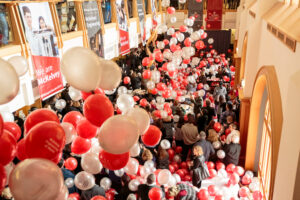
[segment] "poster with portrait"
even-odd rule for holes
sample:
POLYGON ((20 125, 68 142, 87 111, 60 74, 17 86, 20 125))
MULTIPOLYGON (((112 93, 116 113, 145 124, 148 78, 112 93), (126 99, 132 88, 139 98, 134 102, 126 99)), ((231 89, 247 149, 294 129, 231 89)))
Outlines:
POLYGON ((103 57, 104 57, 103 43, 103 39, 101 31, 101 26, 99 13, 98 6, 96 1, 86 1, 84 2, 83 3, 83 9, 86 26, 88 33, 88 35, 90 47, 98 56, 103 57))
POLYGON ((157 13, 155 4, 155 0, 151 0, 151 4, 152 14, 152 28, 155 29, 156 28, 158 23, 157 20, 157 13))
POLYGON ((20 3, 19 7, 25 31, 26 38, 29 44, 36 76, 38 83, 40 96, 42 100, 44 100, 50 97, 64 88, 63 83, 62 76, 60 70, 60 61, 58 48, 57 43, 57 38, 55 34, 54 27, 49 6, 48 2, 41 2, 37 3, 20 3))
POLYGON ((203 24, 203 2, 198 2, 194 0, 188 2, 188 17, 193 16, 195 17, 194 26, 193 24, 193 29, 196 30, 200 29, 203 24))
POLYGON ((141 38, 143 44, 144 46, 146 42, 146 38, 145 23, 145 14, 143 4, 143 0, 137 0, 137 6, 139 21, 140 26, 141 38))
POLYGON ((129 34, 128 27, 127 17, 124 2, 124 0, 116 0, 116 8, 117 20, 119 29, 120 47, 120 54, 123 55, 124 55, 130 52, 129 34))
POLYGON ((223 4, 223 0, 211 0, 207 2, 207 18, 206 29, 211 30, 218 30, 222 29, 222 24, 223 4))

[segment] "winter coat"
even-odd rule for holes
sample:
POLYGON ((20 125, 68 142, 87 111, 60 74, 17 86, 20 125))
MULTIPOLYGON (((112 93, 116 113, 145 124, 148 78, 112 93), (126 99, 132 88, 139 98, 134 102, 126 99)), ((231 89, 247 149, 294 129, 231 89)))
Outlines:
POLYGON ((193 170, 193 175, 192 179, 193 185, 198 185, 199 182, 203 180, 204 180, 210 176, 209 173, 209 171, 206 164, 205 163, 205 157, 202 155, 200 156, 195 157, 194 161, 193 170))

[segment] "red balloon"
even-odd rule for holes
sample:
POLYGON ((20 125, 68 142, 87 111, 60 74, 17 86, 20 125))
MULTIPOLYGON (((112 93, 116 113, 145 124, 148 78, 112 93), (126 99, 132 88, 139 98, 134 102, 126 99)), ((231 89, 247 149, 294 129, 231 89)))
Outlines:
POLYGON ((154 116, 159 117, 157 118, 161 118, 161 111, 159 110, 155 110, 154 112, 154 116))
POLYGON ((229 180, 231 184, 235 185, 239 182, 240 178, 238 174, 234 173, 230 175, 230 179, 229 180))
POLYGON ((162 62, 164 58, 162 53, 161 52, 157 52, 156 54, 155 52, 155 60, 159 62, 162 62))
POLYGON ((133 96, 134 101, 136 102, 140 100, 141 99, 137 96, 133 96))
POLYGON ((162 198, 162 193, 161 189, 157 187, 154 187, 149 191, 148 196, 150 200, 161 200, 162 198))
POLYGON ((230 66, 230 69, 233 73, 235 71, 235 67, 234 66, 230 66))
POLYGON ((183 179, 185 175, 184 171, 181 169, 180 169, 176 171, 176 175, 177 173, 179 175, 181 179, 183 179))
POLYGON ((80 200, 80 195, 77 193, 73 193, 69 194, 68 198, 72 198, 72 200, 74 199, 75 200, 80 200))
POLYGON ((216 165, 216 169, 219 170, 221 169, 225 169, 225 164, 221 163, 222 162, 217 162, 216 165))
POLYGON ((24 138, 20 140, 17 144, 16 150, 16 154, 17 158, 21 161, 27 159, 28 157, 26 153, 25 144, 25 140, 24 138))
POLYGON ((77 125, 77 126, 76 130, 79 136, 86 139, 90 139, 95 137, 97 133, 97 127, 90 123, 87 119, 83 118, 77 125))
POLYGON ((90 199, 93 200, 106 200, 108 199, 102 196, 96 195, 98 196, 94 196, 94 197, 90 199))
POLYGON ((87 152, 91 147, 91 141, 90 139, 86 139, 79 136, 77 137, 76 137, 72 143, 71 147, 71 151, 76 154, 83 154, 87 152))
POLYGON ((249 190, 247 187, 242 187, 240 188, 238 193, 240 197, 247 197, 247 192, 248 194, 249 190))
POLYGON ((189 175, 185 175, 184 177, 184 181, 190 181, 191 182, 192 181, 192 177, 189 175))
POLYGON ((148 103, 148 101, 144 98, 140 100, 140 104, 142 107, 146 107, 148 103))
POLYGON ((214 123, 214 129, 216 132, 220 132, 221 130, 221 124, 219 122, 215 122, 217 123, 214 123))
POLYGON ((209 169, 210 178, 216 177, 217 175, 217 173, 215 169, 209 169))
POLYGON ((63 149, 65 145, 65 133, 63 128, 58 123, 51 121, 46 121, 40 123, 35 126, 29 131, 27 136, 25 139, 25 145, 26 153, 28 156, 28 158, 43 158, 51 160, 57 157, 58 155, 63 149))
POLYGON ((174 7, 168 7, 167 10, 168 14, 174 14, 176 10, 175 9, 174 7))
POLYGON ((163 91, 167 88, 165 84, 160 82, 160 83, 157 84, 157 88, 159 91, 163 91))
POLYGON ((249 185, 251 182, 251 177, 247 174, 245 174, 242 178, 241 182, 242 182, 243 185, 249 185))
POLYGON ((104 91, 100 88, 98 88, 94 90, 92 94, 92 92, 87 92, 81 91, 81 95, 83 100, 86 100, 90 95, 95 94, 100 94, 105 95, 104 91))
POLYGON ((214 169, 215 168, 215 164, 213 162, 209 161, 207 164, 208 169, 214 169))
POLYGON ((201 83, 199 83, 197 87, 198 90, 201 90, 203 88, 203 84, 201 83))
POLYGON ((171 90, 170 89, 166 89, 162 92, 162 96, 165 98, 169 98, 171 95, 171 90))
POLYGON ((192 39, 188 37, 188 39, 187 37, 184 41, 184 45, 187 47, 190 47, 192 43, 192 39))
POLYGON ((83 116, 80 112, 76 111, 70 111, 72 112, 68 112, 65 116, 64 115, 63 122, 67 122, 72 124, 76 129, 77 125, 79 122, 83 117, 83 116))
POLYGON ((180 169, 185 173, 183 174, 188 175, 189 173, 190 172, 186 169, 180 169))
POLYGON ((59 162, 62 158, 62 152, 60 152, 57 156, 50 160, 56 164, 60 163, 59 162))
MULTIPOLYGON (((168 45, 169 44, 169 40, 165 39, 163 41, 165 45, 168 45)), ((166 50, 167 50, 167 49, 166 48, 166 50)))
POLYGON ((77 159, 74 158, 74 157, 70 157, 66 159, 64 163, 65 168, 72 171, 76 169, 78 165, 78 163, 77 159))
POLYGON ((20 128, 16 123, 12 122, 4 122, 4 124, 3 128, 8 131, 15 137, 16 141, 18 141, 21 136, 21 130, 20 128))
POLYGON ((176 44, 172 44, 170 47, 171 51, 174 52, 177 50, 177 45, 176 44))
POLYGON ((3 130, 3 126, 4 124, 3 119, 0 113, 0 137, 1 137, 3 130))
POLYGON ((216 189, 215 185, 209 185, 208 188, 208 192, 210 196, 215 196, 216 194, 216 189))
POLYGON ((225 131, 226 138, 231 132, 231 131, 228 127, 225 131))
POLYGON ((199 3, 203 1, 201 0, 196 0, 196 2, 200 2, 199 3))
POLYGON ((125 76, 123 80, 124 84, 129 84, 130 82, 130 77, 126 76, 126 78, 125 76))
POLYGON ((56 113, 49 109, 39 109, 30 113, 27 117, 24 124, 25 132, 26 133, 28 133, 32 127, 33 127, 39 123, 41 122, 48 121, 53 121, 59 123, 61 123, 60 122, 56 114, 56 113))
POLYGON ((125 167, 128 161, 130 156, 129 157, 129 152, 122 154, 112 154, 107 152, 103 150, 101 150, 99 154, 99 159, 105 169, 106 168, 112 170, 118 170, 125 167))
POLYGON ((226 169, 227 173, 233 173, 236 166, 234 164, 230 164, 228 165, 227 165, 226 169))
POLYGON ((143 78, 146 79, 150 79, 151 77, 151 71, 149 70, 144 70, 142 76, 143 74, 143 78))
POLYGON ((263 197, 260 191, 255 191, 252 193, 253 199, 254 200, 262 200, 263 197))
POLYGON ((183 161, 183 162, 180 163, 180 168, 183 169, 188 169, 187 163, 183 161))
POLYGON ((143 143, 147 146, 148 146, 152 147, 157 145, 159 142, 161 138, 162 134, 162 133, 159 128, 153 125, 150 125, 150 126, 147 131, 143 134, 141 140, 142 138, 143 143))
POLYGON ((175 151, 174 150, 170 148, 170 149, 167 150, 169 155, 169 160, 173 160, 173 159, 175 155, 175 151))
POLYGON ((169 171, 173 174, 175 171, 175 167, 174 166, 170 164, 169 167, 169 171))
POLYGON ((145 57, 144 59, 143 57, 142 64, 144 66, 148 66, 149 65, 151 61, 149 57, 145 57))
POLYGON ((98 127, 100 127, 104 122, 106 120, 110 117, 114 115, 114 109, 112 104, 110 100, 105 96, 96 94, 97 95, 92 95, 88 98, 86 100, 83 107, 83 111, 86 118, 94 125, 98 127))
POLYGON ((224 197, 221 195, 216 195, 214 200, 224 200, 224 197))
POLYGON ((0 193, 1 195, 2 191, 5 187, 7 179, 6 171, 4 167, 5 166, 0 165, 0 193))
POLYGON ((200 189, 200 190, 197 194, 198 199, 201 200, 208 200, 209 196, 209 191, 208 193, 207 189, 200 189))
POLYGON ((174 162, 172 164, 174 167, 176 172, 179 168, 179 167, 178 163, 174 162))
POLYGON ((182 25, 179 27, 179 31, 182 32, 186 32, 188 28, 186 27, 188 26, 182 25))
POLYGON ((199 51, 199 49, 203 49, 204 47, 205 46, 203 41, 202 40, 198 40, 195 44, 195 46, 199 51))
POLYGON ((238 174, 239 176, 243 176, 245 171, 243 167, 239 166, 237 166, 234 170, 234 172, 238 174))

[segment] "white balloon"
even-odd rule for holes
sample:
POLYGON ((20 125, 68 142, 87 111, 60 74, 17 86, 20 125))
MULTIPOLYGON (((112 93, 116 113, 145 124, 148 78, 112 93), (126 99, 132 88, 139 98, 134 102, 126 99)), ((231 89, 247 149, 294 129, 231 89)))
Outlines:
POLYGON ((8 61, 14 68, 17 73, 19 77, 23 75, 27 72, 29 67, 28 67, 29 65, 27 59, 22 56, 14 56, 10 58, 9 57, 8 61))
POLYGON ((127 93, 127 88, 124 86, 120 86, 117 91, 118 93, 118 95, 125 94, 127 93))
POLYGON ((161 110, 161 114, 160 112, 162 119, 163 119, 168 117, 168 113, 164 110, 161 110))
POLYGON ((160 171, 157 178, 158 179, 158 183, 161 185, 167 184, 171 178, 172 175, 169 170, 165 169, 164 169, 160 171))
POLYGON ((80 91, 72 87, 69 87, 69 92, 68 93, 71 99, 75 101, 78 101, 82 98, 81 93, 80 91))
POLYGON ((205 96, 205 90, 202 89, 198 91, 198 95, 201 97, 205 96))
POLYGON ((164 104, 160 104, 156 103, 156 108, 159 110, 163 110, 164 108, 164 104))
POLYGON ((133 108, 129 110, 126 114, 128 116, 129 116, 134 119, 137 124, 139 131, 139 133, 140 135, 146 132, 150 125, 150 117, 146 110, 142 108, 136 107, 138 108, 133 108))
POLYGON ((100 60, 99 65, 101 69, 101 74, 99 74, 100 78, 100 83, 99 81, 98 87, 99 87, 105 90, 112 90, 116 88, 117 88, 121 81, 122 77, 122 71, 120 67, 113 61, 109 60, 105 60, 101 58, 98 60, 100 60))
POLYGON ((170 39, 169 46, 170 44, 170 46, 174 44, 176 45, 177 43, 177 39, 173 37, 170 39))
POLYGON ((160 146, 164 149, 169 149, 171 146, 170 142, 166 139, 163 139, 160 144, 160 146))
POLYGON ((153 81, 149 80, 150 81, 147 81, 146 85, 147 89, 151 90, 155 88, 155 83, 153 81))
POLYGON ((186 0, 179 0, 178 2, 182 4, 186 3, 186 0))
POLYGON ((146 166, 142 166, 140 170, 140 173, 141 177, 147 178, 146 177, 151 173, 151 169, 150 168, 146 166))
POLYGON ((157 43, 157 47, 160 49, 164 49, 165 45, 163 41, 161 41, 157 43))
POLYGON ((125 173, 123 167, 122 169, 116 170, 114 172, 115 175, 119 177, 122 177, 124 174, 125 173))
POLYGON ((172 187, 176 185, 176 179, 172 176, 171 175, 169 182, 167 183, 167 187, 172 187))
POLYGON ((221 159, 225 158, 225 152, 222 150, 218 150, 217 152, 217 156, 220 160, 221 159))
POLYGON ((92 174, 96 174, 100 173, 103 168, 102 164, 100 163, 98 155, 95 153, 90 152, 83 155, 81 161, 81 166, 83 170, 87 172, 92 174))
POLYGON ((245 175, 250 175, 248 176, 252 179, 254 176, 253 172, 248 170, 248 171, 245 172, 245 175))
POLYGON ((132 158, 129 158, 129 160, 125 167, 124 166, 124 171, 128 174, 133 175, 137 173, 139 167, 139 163, 136 159, 132 158))
POLYGON ((225 169, 219 169, 218 172, 218 176, 222 178, 227 178, 228 176, 228 175, 225 169))
POLYGON ((205 88, 203 89, 207 91, 211 89, 210 88, 208 84, 204 84, 203 88, 205 88))
POLYGON ((149 169, 154 168, 154 162, 151 160, 147 160, 144 164, 144 166, 149 168, 151 168, 149 169))
POLYGON ((222 146, 221 145, 220 141, 217 141, 213 142, 212 146, 213 144, 214 149, 218 149, 222 146))
POLYGON ((87 172, 83 171, 82 171, 77 174, 76 175, 74 181, 77 188, 81 190, 87 190, 92 188, 95 184, 95 179, 93 175, 87 172))
POLYGON ((14 122, 14 115, 12 113, 8 112, 1 112, 1 116, 2 116, 4 122, 14 122))
POLYGON ((175 179, 177 184, 178 183, 181 182, 181 179, 179 175, 175 173, 172 175, 175 179))
POLYGON ((130 181, 128 185, 128 188, 132 191, 134 192, 138 190, 138 185, 139 187, 140 183, 137 179, 134 179, 130 181))
POLYGON ((127 94, 123 94, 119 96, 117 100, 117 105, 120 110, 125 113, 125 112, 134 107, 135 102, 134 101, 133 97, 127 94))
POLYGON ((140 146, 138 142, 132 146, 130 150, 130 155, 131 157, 135 157, 139 156, 141 148, 140 150, 140 146))
POLYGON ((172 16, 170 19, 171 24, 172 23, 176 23, 177 20, 176 16, 172 16))
POLYGON ((214 39, 213 38, 209 38, 208 41, 209 44, 213 44, 214 43, 214 39))
POLYGON ((156 97, 156 101, 158 104, 162 104, 166 101, 165 100, 163 97, 159 96, 156 97))
POLYGON ((66 101, 64 99, 60 99, 56 101, 55 104, 55 108, 59 110, 61 110, 65 108, 66 106, 66 101))
POLYGON ((175 33, 175 29, 173 28, 169 28, 167 32, 167 35, 173 35, 175 33))
POLYGON ((67 188, 71 188, 75 185, 74 180, 73 178, 68 178, 65 180, 65 184, 67 188))
POLYGON ((105 177, 101 179, 100 184, 101 187, 104 188, 105 191, 109 190, 111 187, 112 183, 110 179, 106 177, 105 177))
POLYGON ((185 38, 184 34, 182 33, 178 33, 176 36, 177 40, 180 42, 182 42, 185 38))
POLYGON ((249 184, 249 188, 251 191, 252 192, 259 190, 260 186, 260 183, 258 182, 253 182, 249 184))
POLYGON ((179 120, 180 118, 178 115, 174 115, 173 119, 176 124, 179 120))

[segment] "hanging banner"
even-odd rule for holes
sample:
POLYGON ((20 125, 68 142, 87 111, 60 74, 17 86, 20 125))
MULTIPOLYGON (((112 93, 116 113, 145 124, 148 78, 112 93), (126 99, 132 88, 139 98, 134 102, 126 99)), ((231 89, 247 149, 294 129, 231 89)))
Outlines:
POLYGON ((193 29, 196 30, 200 29, 203 24, 203 2, 198 2, 195 0, 192 0, 188 1, 188 17, 193 16, 195 17, 194 26, 193 24, 193 29))
POLYGON ((128 29, 128 24, 127 19, 124 2, 123 0, 116 0, 116 9, 119 31, 120 37, 119 35, 120 41, 120 54, 123 55, 124 55, 130 52, 129 34, 128 29))
POLYGON ((211 30, 218 30, 222 29, 222 14, 223 4, 223 0, 209 0, 211 1, 207 1, 207 18, 206 29, 211 30))
POLYGON ((60 70, 60 61, 57 43, 57 39, 54 31, 54 27, 50 10, 48 2, 41 2, 39 3, 20 3, 19 7, 25 30, 26 38, 29 44, 32 57, 32 61, 35 71, 36 76, 38 83, 40 96, 42 100, 50 97, 61 90, 64 89, 62 77, 60 70))
POLYGON ((143 4, 143 0, 137 0, 137 6, 139 21, 140 26, 141 38, 143 44, 144 46, 146 42, 146 38, 145 23, 145 14, 143 4))
POLYGON ((152 14, 152 29, 155 29, 156 28, 158 23, 157 20, 157 14, 156 10, 155 3, 156 0, 151 0, 151 4, 152 14))
POLYGON ((96 1, 86 1, 84 2, 83 3, 83 9, 86 26, 88 33, 88 35, 90 47, 98 56, 103 57, 104 57, 103 43, 103 39, 101 31, 101 26, 99 13, 98 6, 96 1))

